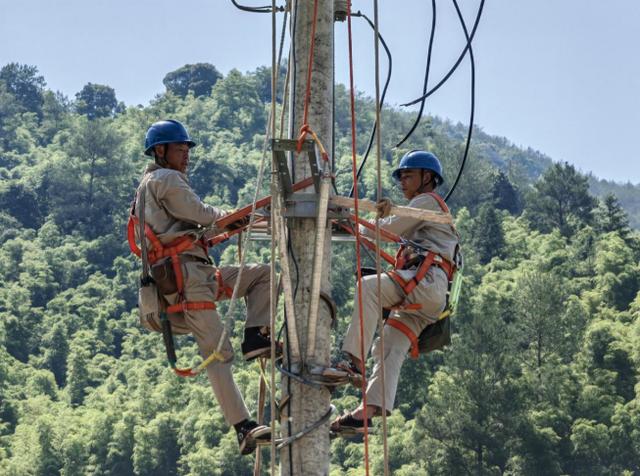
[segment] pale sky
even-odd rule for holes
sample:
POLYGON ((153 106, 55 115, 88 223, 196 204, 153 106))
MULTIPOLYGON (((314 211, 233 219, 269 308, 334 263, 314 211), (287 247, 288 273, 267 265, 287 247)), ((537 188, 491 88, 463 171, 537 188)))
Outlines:
MULTIPOLYGON (((503 136, 520 146, 536 148, 556 161, 565 160, 599 177, 624 182, 640 183, 640 156, 636 147, 640 117, 640 58, 637 35, 640 22, 640 0, 487 0, 474 45, 476 61, 476 124, 488 133, 503 136)), ((117 97, 128 105, 145 104, 164 89, 162 79, 166 73, 188 63, 211 62, 225 75, 233 67, 245 72, 271 63, 270 15, 245 13, 236 9, 229 0, 0 0, 0 66, 13 61, 37 66, 51 90, 59 90, 71 98, 88 82, 107 84, 116 90, 117 97)), ((394 71, 387 103, 398 105, 417 96, 421 93, 431 16, 430 0, 380 0, 380 29, 393 53, 394 71)), ((464 44, 464 38, 451 1, 438 0, 431 85, 450 67, 464 44)), ((431 114, 467 123, 469 107, 469 69, 467 60, 448 84, 428 100, 426 110, 431 114)), ((373 36, 367 24, 354 18, 355 80, 357 88, 373 95, 373 36)), ((336 24, 336 80, 347 85, 346 24, 336 24)), ((459 0, 470 26, 480 0, 459 0)), ((372 0, 353 0, 353 10, 361 9, 373 19, 372 0)), ((264 5, 271 1, 243 0, 245 4, 264 5)))

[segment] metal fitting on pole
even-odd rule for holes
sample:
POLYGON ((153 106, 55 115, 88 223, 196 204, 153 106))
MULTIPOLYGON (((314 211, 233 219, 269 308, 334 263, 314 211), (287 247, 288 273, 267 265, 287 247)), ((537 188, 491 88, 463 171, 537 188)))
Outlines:
POLYGON ((334 21, 342 22, 346 21, 348 4, 346 3, 350 0, 334 0, 334 21))

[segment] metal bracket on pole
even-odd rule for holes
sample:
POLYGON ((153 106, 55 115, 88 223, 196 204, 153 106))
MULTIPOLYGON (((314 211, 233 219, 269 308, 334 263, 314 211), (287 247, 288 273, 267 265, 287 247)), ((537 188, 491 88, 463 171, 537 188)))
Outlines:
MULTIPOLYGON (((311 140, 306 140, 302 146, 302 152, 306 152, 308 159, 315 190, 313 193, 305 192, 293 192, 292 183, 287 154, 297 150, 297 139, 271 139, 271 145, 281 189, 284 207, 283 216, 287 218, 316 218, 318 214, 318 202, 321 180, 321 175, 316 144, 311 140)), ((328 218, 349 218, 349 209, 330 205, 328 212, 328 218)))
POLYGON ((312 218, 316 217, 318 213, 318 195, 320 187, 320 173, 318 165, 315 143, 310 139, 302 143, 302 152, 306 152, 314 184, 315 193, 301 192, 293 192, 292 186, 292 182, 288 164, 287 153, 297 151, 297 140, 289 139, 272 139, 271 143, 278 175, 283 195, 283 203, 284 205, 283 216, 289 218, 302 218, 300 217, 312 218))

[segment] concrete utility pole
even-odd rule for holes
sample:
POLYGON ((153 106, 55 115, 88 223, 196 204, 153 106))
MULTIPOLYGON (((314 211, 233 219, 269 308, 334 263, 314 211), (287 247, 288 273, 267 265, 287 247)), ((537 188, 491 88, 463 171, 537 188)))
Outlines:
MULTIPOLYGON (((294 288, 298 277, 295 305, 296 323, 302 357, 313 356, 313 364, 330 365, 331 343, 330 328, 331 318, 328 306, 321 300, 319 304, 315 343, 315 350, 308 351, 309 319, 316 230, 316 217, 304 218, 296 217, 288 220, 293 254, 297 263, 298 275, 290 255, 290 266, 294 288)), ((316 27, 314 55, 311 84, 311 95, 307 122, 316 133, 327 150, 331 153, 333 116, 333 44, 334 0, 319 0, 316 27)), ((308 69, 310 42, 313 25, 314 0, 292 0, 292 22, 295 74, 291 74, 290 93, 290 138, 296 138, 302 125, 308 69)), ((288 434, 290 424, 291 435, 303 430, 324 417, 330 406, 330 392, 324 387, 315 388, 282 376, 282 396, 286 395, 290 387, 290 401, 282 411, 281 429, 283 436, 288 434)), ((281 475, 314 475, 323 476, 329 474, 330 449, 328 422, 280 451, 281 475)), ((321 290, 330 296, 331 233, 327 226, 322 264, 321 290)), ((307 153, 294 154, 294 164, 289 164, 293 181, 297 182, 311 175, 307 153)), ((315 194, 314 188, 308 188, 306 192, 315 194)))

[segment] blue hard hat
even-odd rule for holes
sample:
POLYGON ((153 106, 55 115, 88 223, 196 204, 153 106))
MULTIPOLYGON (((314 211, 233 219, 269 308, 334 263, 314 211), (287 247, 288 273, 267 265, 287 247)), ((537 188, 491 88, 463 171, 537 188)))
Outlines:
POLYGON ((190 139, 189 135, 185 127, 179 122, 175 120, 162 120, 152 124, 147 131, 145 139, 145 155, 151 156, 153 147, 157 145, 173 143, 186 143, 191 148, 197 144, 190 139))
POLYGON ((436 182, 438 186, 444 182, 442 168, 440 161, 435 155, 429 152, 421 150, 412 150, 403 156, 398 167, 393 171, 392 176, 395 180, 400 180, 400 171, 408 169, 420 169, 432 171, 436 176, 436 182))

